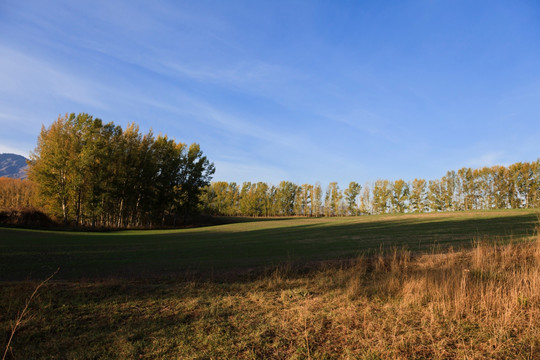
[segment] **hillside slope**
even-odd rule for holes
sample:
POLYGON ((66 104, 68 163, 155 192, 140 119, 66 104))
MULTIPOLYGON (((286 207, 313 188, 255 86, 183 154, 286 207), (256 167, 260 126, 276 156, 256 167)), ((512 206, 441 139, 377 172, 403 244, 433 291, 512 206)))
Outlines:
POLYGON ((4 153, 0 155, 0 177, 7 177, 21 179, 25 179, 27 176, 26 172, 28 167, 26 161, 28 160, 23 156, 19 155, 10 153, 4 153))

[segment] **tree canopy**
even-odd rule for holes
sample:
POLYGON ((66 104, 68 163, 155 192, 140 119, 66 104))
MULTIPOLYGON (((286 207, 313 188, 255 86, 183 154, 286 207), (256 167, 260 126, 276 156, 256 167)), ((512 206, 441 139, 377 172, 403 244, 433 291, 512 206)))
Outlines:
POLYGON ((2 193, 14 193, 2 206, 26 206, 35 201, 37 191, 38 206, 69 223, 88 226, 119 227, 150 227, 186 223, 191 216, 200 210, 212 215, 283 216, 342 216, 393 213, 407 213, 540 207, 540 161, 515 163, 509 166, 495 166, 476 169, 466 167, 455 171, 448 171, 442 178, 433 180, 417 179, 410 181, 380 179, 362 186, 353 181, 343 191, 336 182, 330 182, 325 193, 319 183, 298 185, 290 181, 282 181, 277 185, 245 182, 241 185, 221 181, 211 183, 215 168, 202 152, 198 144, 186 145, 164 135, 142 134, 136 124, 129 124, 125 130, 111 122, 106 123, 85 113, 72 114, 60 117, 48 127, 42 126, 36 149, 30 156, 28 176, 31 182, 14 184, 6 182, 2 183, 2 193))
POLYGON ((342 191, 336 182, 330 182, 324 195, 320 185, 304 184, 300 186, 288 181, 283 181, 277 186, 264 183, 244 183, 241 187, 234 183, 219 182, 213 183, 207 187, 203 203, 205 211, 211 214, 259 216, 342 216, 393 213, 410 213, 493 209, 526 208, 540 207, 540 160, 531 163, 519 162, 506 167, 502 166, 485 167, 480 169, 464 168, 454 171, 449 171, 442 178, 433 180, 417 179, 408 182, 402 179, 392 180, 380 179, 362 186, 355 182, 350 182, 349 187, 342 191))
POLYGON ((203 154, 198 144, 186 145, 161 134, 155 137, 151 130, 146 134, 141 134, 137 125, 131 123, 125 130, 111 122, 106 123, 85 113, 76 115, 72 113, 59 118, 47 128, 43 125, 36 147, 29 160, 29 179, 37 184, 40 201, 48 211, 60 217, 66 222, 74 222, 79 225, 115 227, 146 227, 176 223, 179 218, 184 221, 197 210, 200 200, 201 189, 209 184, 214 173, 214 166, 203 154))

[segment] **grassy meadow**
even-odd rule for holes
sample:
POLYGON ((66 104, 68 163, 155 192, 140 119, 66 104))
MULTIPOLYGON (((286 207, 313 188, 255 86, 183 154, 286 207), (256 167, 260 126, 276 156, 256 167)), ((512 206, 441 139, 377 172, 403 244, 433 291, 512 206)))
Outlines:
POLYGON ((28 316, 17 330, 6 358, 88 358, 276 359, 496 358, 536 359, 540 357, 540 246, 536 233, 538 218, 534 210, 514 210, 413 215, 396 215, 342 218, 235 219, 243 221, 209 227, 177 230, 129 231, 103 233, 57 232, 0 228, 0 349, 5 349, 14 320, 39 282, 60 267, 54 279, 43 286, 29 307, 28 316))
POLYGON ((489 238, 503 241, 512 239, 517 240, 533 235, 537 219, 536 212, 531 210, 489 211, 412 215, 392 215, 326 218, 226 218, 222 220, 237 222, 214 226, 175 230, 123 231, 100 233, 88 232, 46 231, 0 228, 0 280, 44 279, 60 266, 60 271, 54 278, 68 280, 118 278, 144 278, 195 274, 200 276, 217 278, 279 265, 284 263, 299 264, 329 260, 350 259, 364 253, 387 251, 393 247, 406 248, 414 252, 429 250, 433 247, 470 246, 474 240, 489 238))

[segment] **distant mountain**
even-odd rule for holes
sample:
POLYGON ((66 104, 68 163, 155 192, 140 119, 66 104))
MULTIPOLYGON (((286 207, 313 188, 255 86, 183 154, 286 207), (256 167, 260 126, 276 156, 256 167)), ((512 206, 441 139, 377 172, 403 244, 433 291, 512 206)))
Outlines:
POLYGON ((7 177, 21 179, 26 179, 27 175, 26 173, 28 167, 26 163, 27 159, 23 156, 15 154, 8 153, 0 154, 0 177, 7 177))

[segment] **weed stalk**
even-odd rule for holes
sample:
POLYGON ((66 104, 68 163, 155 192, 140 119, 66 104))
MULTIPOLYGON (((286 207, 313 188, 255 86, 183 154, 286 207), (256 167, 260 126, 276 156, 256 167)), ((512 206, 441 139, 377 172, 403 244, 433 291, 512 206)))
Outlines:
POLYGON ((2 360, 6 360, 5 359, 10 348, 10 344, 17 329, 22 323, 25 315, 31 302, 36 295, 39 289, 43 286, 57 274, 60 269, 59 267, 57 270, 46 279, 41 282, 41 283, 37 285, 33 292, 26 302, 25 306, 17 318, 12 326, 12 330, 8 341, 3 355, 2 360))

